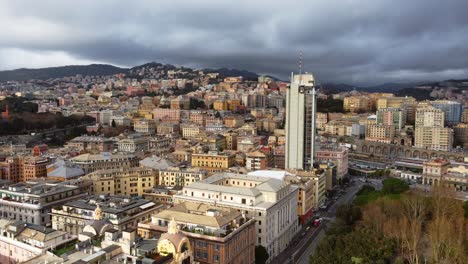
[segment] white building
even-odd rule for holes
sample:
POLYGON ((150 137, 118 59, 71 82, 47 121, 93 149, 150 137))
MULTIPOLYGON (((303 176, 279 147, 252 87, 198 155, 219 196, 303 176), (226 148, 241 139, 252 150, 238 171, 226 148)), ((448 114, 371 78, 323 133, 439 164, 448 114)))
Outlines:
POLYGON ((288 169, 310 169, 313 165, 313 158, 315 151, 315 135, 316 131, 315 127, 316 99, 315 81, 312 74, 304 74, 294 75, 291 76, 291 82, 290 86, 287 90, 286 105, 286 148, 285 167, 288 169))
POLYGON ((272 259, 284 250, 289 244, 294 236, 299 230, 297 212, 297 204, 298 188, 291 185, 283 180, 267 177, 252 176, 230 173, 220 173, 203 180, 184 187, 181 193, 173 196, 174 203, 189 201, 237 209, 244 213, 246 217, 256 219, 257 239, 255 244, 264 246, 272 259))

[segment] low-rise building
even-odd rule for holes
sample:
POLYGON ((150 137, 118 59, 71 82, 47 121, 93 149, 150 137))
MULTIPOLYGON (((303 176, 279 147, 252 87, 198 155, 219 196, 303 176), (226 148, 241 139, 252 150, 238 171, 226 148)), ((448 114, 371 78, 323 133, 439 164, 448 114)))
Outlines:
POLYGON ((47 228, 43 226, 24 222, 1 219, 0 222, 0 263, 23 263, 33 259, 46 253, 50 249, 54 249, 76 238, 62 231, 58 231, 51 228, 47 228))
POLYGON ((159 171, 159 185, 170 186, 174 187, 175 186, 184 187, 182 186, 187 186, 191 183, 201 181, 207 177, 207 171, 197 168, 189 168, 171 167, 167 168, 167 169, 159 171))
POLYGON ((52 227, 57 230, 61 230, 74 235, 77 235, 83 232, 85 226, 91 223, 99 217, 109 223, 114 229, 123 230, 130 228, 136 228, 139 222, 150 219, 151 215, 162 209, 162 206, 148 200, 137 198, 132 198, 124 196, 89 196, 82 199, 77 199, 63 204, 61 208, 53 209, 51 213, 52 219, 52 227))
POLYGON ((196 167, 204 169, 212 173, 224 171, 228 169, 234 165, 235 158, 235 154, 225 152, 221 153, 217 151, 210 151, 207 153, 193 153, 191 157, 191 161, 192 167, 196 167))
POLYGON ((78 199, 87 195, 87 193, 83 193, 78 186, 61 183, 58 184, 39 181, 37 182, 25 182, 4 186, 0 188, 0 194, 2 199, 0 199, 0 216, 3 218, 27 222, 28 223, 45 226, 49 226, 51 222, 50 216, 51 208, 58 206, 69 201, 78 199))
POLYGON ((99 154, 90 154, 88 153, 77 156, 70 159, 71 163, 79 166, 83 169, 85 173, 90 173, 97 170, 104 170, 124 168, 134 167, 138 166, 138 160, 135 155, 132 154, 114 153, 103 152, 99 154))
POLYGON ((77 149, 78 151, 95 152, 109 152, 113 150, 114 148, 114 141, 110 139, 104 137, 96 136, 79 136, 67 142, 66 146, 73 149, 77 149))
POLYGON ((186 245, 187 249, 191 249, 195 261, 202 263, 255 263, 255 241, 256 235, 255 220, 248 217, 235 209, 191 202, 184 202, 153 215, 151 219, 143 222, 138 225, 138 234, 144 238, 150 238, 157 237, 161 240, 158 244, 158 249, 159 253, 176 255, 179 241, 189 240, 190 245, 186 245))
POLYGON ((97 170, 81 178, 92 182, 94 186, 94 193, 98 195, 114 195, 137 196, 142 196, 145 190, 158 185, 158 177, 159 179, 158 171, 149 167, 133 167, 129 168, 111 169, 101 170, 97 170))
POLYGON ((152 135, 156 133, 156 124, 155 120, 143 119, 138 119, 140 120, 136 120, 134 124, 134 131, 138 133, 150 134, 152 135))

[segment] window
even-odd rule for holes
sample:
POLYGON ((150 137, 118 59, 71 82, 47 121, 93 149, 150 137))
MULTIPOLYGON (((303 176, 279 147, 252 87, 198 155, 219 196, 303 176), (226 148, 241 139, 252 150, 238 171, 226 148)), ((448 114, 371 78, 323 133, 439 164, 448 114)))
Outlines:
POLYGON ((259 234, 262 233, 262 229, 258 229, 258 232, 259 234))
POLYGON ((260 213, 259 211, 258 216, 262 216, 261 211, 260 213))

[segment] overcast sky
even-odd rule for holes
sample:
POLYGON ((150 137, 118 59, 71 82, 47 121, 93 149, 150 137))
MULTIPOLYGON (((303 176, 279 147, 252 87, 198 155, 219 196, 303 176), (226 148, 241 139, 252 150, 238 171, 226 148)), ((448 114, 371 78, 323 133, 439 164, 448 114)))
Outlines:
POLYGON ((468 0, 281 0, 238 0, 234 1, 212 0, 119 1, 115 0, 43 1, 0 0, 0 70, 24 67, 32 68, 75 64, 108 63, 120 66, 133 66, 152 61, 195 67, 222 67, 243 69, 287 78, 291 71, 298 71, 299 50, 303 52, 304 71, 312 72, 320 82, 340 82, 361 85, 389 82, 400 82, 454 78, 468 78, 468 0))

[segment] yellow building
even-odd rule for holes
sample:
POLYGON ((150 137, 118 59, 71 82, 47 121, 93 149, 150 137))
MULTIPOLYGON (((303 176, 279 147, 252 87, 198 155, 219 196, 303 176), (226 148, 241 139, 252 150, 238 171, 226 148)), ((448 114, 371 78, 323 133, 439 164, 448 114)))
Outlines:
POLYGON ((180 187, 187 186, 192 183, 197 182, 206 178, 207 176, 207 172, 201 169, 197 168, 190 168, 184 169, 177 167, 170 167, 166 169, 159 171, 159 185, 169 186, 173 187, 176 186, 180 187))
POLYGON ((218 100, 214 101, 213 105, 213 109, 219 111, 223 111, 228 110, 228 105, 226 101, 222 100, 218 100))
POLYGON ((196 167, 205 169, 211 173, 225 171, 234 165, 235 161, 235 155, 230 153, 220 153, 216 151, 210 151, 207 153, 202 153, 192 154, 192 167, 196 167))
POLYGON ((392 142, 394 137, 395 137, 395 126, 391 125, 367 125, 366 128, 365 140, 370 141, 377 142, 390 143, 392 142))
POLYGON ((232 111, 236 111, 239 105, 240 106, 241 104, 239 99, 230 99, 226 101, 228 106, 228 110, 232 111))
POLYGON ((365 96, 352 96, 344 98, 343 105, 345 111, 356 112, 366 112, 370 111, 371 103, 371 101, 369 97, 365 96))
POLYGON ((103 194, 108 195, 142 196, 145 190, 153 187, 158 184, 159 174, 157 170, 147 167, 135 167, 133 168, 128 168, 105 170, 98 170, 83 177, 82 179, 93 182, 94 190, 94 194, 99 195, 103 194))
POLYGON ((198 136, 202 131, 202 128, 198 125, 188 124, 190 125, 182 125, 181 127, 182 133, 182 137, 185 138, 194 138, 198 136))

